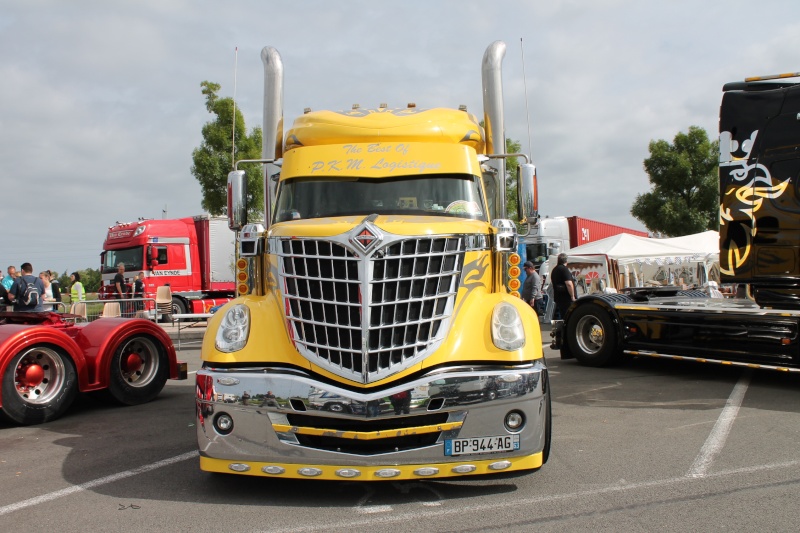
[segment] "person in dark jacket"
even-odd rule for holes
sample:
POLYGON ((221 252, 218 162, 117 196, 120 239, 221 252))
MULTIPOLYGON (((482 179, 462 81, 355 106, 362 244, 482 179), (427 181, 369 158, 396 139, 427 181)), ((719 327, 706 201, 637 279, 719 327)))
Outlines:
MULTIPOLYGON (((60 284, 56 276, 48 269, 47 273, 49 277, 52 290, 52 297, 55 302, 62 302, 62 294, 60 284)), ((54 307, 57 308, 58 306, 54 307)))
POLYGON ((567 310, 571 304, 576 298, 575 286, 572 274, 567 267, 568 257, 566 253, 560 253, 558 256, 557 265, 550 274, 550 281, 553 288, 554 300, 561 319, 563 320, 567 310))
POLYGON ((144 303, 142 299, 144 298, 144 272, 139 272, 134 279, 133 288, 133 299, 140 299, 134 302, 134 308, 136 312, 144 310, 144 303))

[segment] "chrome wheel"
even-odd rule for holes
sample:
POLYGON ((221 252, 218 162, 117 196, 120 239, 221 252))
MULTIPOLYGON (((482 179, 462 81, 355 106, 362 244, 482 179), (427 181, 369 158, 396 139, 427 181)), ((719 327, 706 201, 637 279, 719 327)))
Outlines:
POLYGON ((587 315, 580 318, 576 325, 575 334, 575 338, 581 349, 587 354, 596 354, 603 348, 606 338, 606 334, 603 325, 598 318, 592 315, 587 315))
POLYGON ((118 359, 119 366, 117 370, 122 380, 132 387, 144 387, 150 384, 158 374, 159 368, 159 352, 153 341, 146 337, 137 336, 128 340, 121 349, 121 355, 118 359))
POLYGON ((27 403, 38 405, 48 404, 61 394, 65 385, 66 375, 65 363, 61 355, 52 349, 45 347, 34 347, 25 352, 18 361, 14 374, 14 387, 21 400, 27 403))

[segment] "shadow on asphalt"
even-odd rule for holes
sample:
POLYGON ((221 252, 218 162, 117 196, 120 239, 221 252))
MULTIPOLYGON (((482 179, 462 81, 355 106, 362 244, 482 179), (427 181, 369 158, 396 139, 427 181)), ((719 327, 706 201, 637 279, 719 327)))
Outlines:
POLYGON ((16 446, 29 446, 32 441, 40 441, 44 446, 68 448, 66 455, 52 466, 61 468, 61 477, 71 485, 79 485, 115 475, 113 482, 97 484, 87 490, 118 499, 121 505, 135 504, 146 510, 147 501, 164 501, 286 507, 336 507, 349 508, 378 505, 395 505, 407 502, 423 503, 510 493, 520 490, 518 483, 529 476, 453 481, 386 481, 374 483, 334 481, 275 479, 200 472, 198 459, 194 457, 132 476, 118 475, 196 450, 194 387, 167 387, 155 400, 147 404, 129 407, 116 405, 94 395, 82 395, 64 417, 51 423, 23 428, 0 424, 0 437, 7 437, 12 444, 7 453, 13 453, 16 446), (44 431, 56 434, 45 436, 44 431))
POLYGON ((745 373, 750 373, 750 382, 745 400, 746 407, 794 413, 800 413, 800 373, 789 373, 766 370, 746 369, 739 367, 644 357, 632 357, 615 366, 603 368, 584 367, 574 360, 562 360, 556 355, 550 355, 548 362, 555 374, 552 380, 553 401, 574 405, 630 408, 699 410, 724 408, 734 386, 745 373))

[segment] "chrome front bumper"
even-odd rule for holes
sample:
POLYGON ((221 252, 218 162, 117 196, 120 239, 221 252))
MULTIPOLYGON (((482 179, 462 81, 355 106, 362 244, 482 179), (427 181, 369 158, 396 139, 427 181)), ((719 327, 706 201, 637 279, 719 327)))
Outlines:
POLYGON ((392 465, 412 465, 525 457, 543 451, 547 416, 547 369, 542 359, 524 367, 503 367, 453 368, 438 371, 378 392, 359 393, 318 382, 305 373, 275 368, 224 369, 204 368, 197 372, 197 434, 200 456, 205 459, 259 463, 369 466, 392 465), (519 448, 513 451, 452 457, 444 455, 444 441, 448 439, 512 435, 519 434, 519 448), (512 432, 505 426, 505 417, 511 411, 522 412, 525 422, 521 429, 512 432), (232 423, 232 427, 218 424, 222 416, 232 423))

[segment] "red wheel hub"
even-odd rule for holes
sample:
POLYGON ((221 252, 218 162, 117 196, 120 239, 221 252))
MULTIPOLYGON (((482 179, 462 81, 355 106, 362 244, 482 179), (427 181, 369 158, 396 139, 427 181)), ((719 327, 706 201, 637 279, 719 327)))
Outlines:
POLYGON ((31 364, 21 370, 19 382, 22 386, 29 387, 36 387, 44 380, 44 369, 39 364, 31 364))
POLYGON ((130 353, 125 360, 125 368, 127 372, 135 372, 141 369, 143 362, 142 358, 138 354, 134 353, 130 353))

